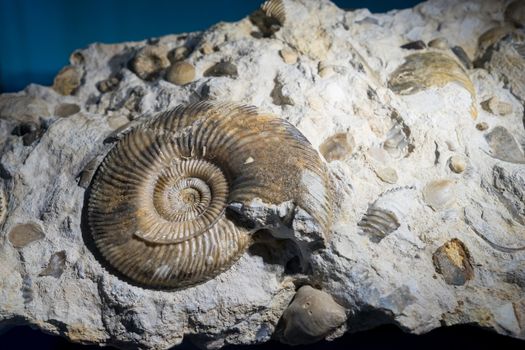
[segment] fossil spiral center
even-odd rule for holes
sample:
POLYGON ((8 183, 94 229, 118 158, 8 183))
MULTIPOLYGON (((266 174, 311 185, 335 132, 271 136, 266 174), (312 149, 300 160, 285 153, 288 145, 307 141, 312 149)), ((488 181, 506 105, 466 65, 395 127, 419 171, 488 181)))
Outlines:
MULTIPOLYGON (((198 178, 184 178, 174 184, 171 188, 166 188, 165 193, 166 198, 165 201, 169 207, 170 205, 173 212, 181 213, 189 211, 196 211, 200 213, 206 208, 207 208, 211 200, 211 189, 206 182, 198 178)), ((160 190, 164 190, 161 186, 160 190)))
POLYGON ((198 231, 204 229, 221 214, 225 206, 228 192, 226 179, 219 168, 211 163, 201 159, 181 161, 167 167, 160 173, 153 186, 153 204, 159 216, 170 223, 189 223, 185 230, 198 231))

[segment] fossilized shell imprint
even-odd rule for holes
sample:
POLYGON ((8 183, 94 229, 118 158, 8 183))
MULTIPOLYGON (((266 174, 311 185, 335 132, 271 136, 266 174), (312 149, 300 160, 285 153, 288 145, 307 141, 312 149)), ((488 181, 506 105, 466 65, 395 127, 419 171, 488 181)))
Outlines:
POLYGON ((278 21, 280 25, 283 25, 286 19, 286 15, 284 7, 282 0, 269 0, 264 2, 261 6, 261 8, 265 13, 268 17, 274 18, 278 21))
POLYGON ((259 113, 256 108, 224 103, 201 102, 159 114, 125 135, 107 155, 93 180, 91 194, 88 200, 88 223, 98 249, 110 264, 126 276, 139 283, 155 287, 179 287, 191 285, 213 277, 233 264, 245 250, 249 242, 249 231, 225 214, 229 203, 248 205, 255 197, 270 205, 290 201, 307 211, 324 230, 329 230, 331 219, 331 197, 328 177, 324 163, 303 135, 291 125, 278 117, 259 113))
POLYGON ((476 119, 477 113, 475 106, 476 95, 474 86, 472 82, 462 66, 454 59, 444 53, 436 52, 426 52, 422 53, 416 53, 405 57, 405 62, 393 72, 388 83, 389 88, 393 90, 396 94, 405 95, 412 94, 434 86, 440 87, 452 82, 459 84, 463 87, 470 93, 472 100, 471 113, 473 118, 476 119))

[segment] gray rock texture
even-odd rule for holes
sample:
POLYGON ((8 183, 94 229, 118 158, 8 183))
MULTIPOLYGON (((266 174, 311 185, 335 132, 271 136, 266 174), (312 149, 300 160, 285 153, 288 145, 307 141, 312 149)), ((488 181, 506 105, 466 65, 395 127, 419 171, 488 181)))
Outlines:
POLYGON ((176 34, 142 41, 108 45, 95 43, 74 53, 51 87, 30 84, 22 92, 0 95, 0 190, 6 191, 0 206, 0 329, 24 323, 81 343, 108 344, 123 348, 167 349, 187 338, 204 348, 216 349, 229 344, 255 344, 271 340, 297 289, 307 284, 328 295, 338 310, 338 321, 318 326, 324 333, 313 338, 331 337, 391 323, 417 335, 444 325, 473 324, 525 340, 525 188, 523 70, 513 71, 525 66, 524 31, 515 23, 505 22, 506 1, 483 0, 475 1, 431 0, 410 9, 374 15, 365 9, 346 11, 325 0, 273 1, 262 10, 234 23, 220 23, 203 32, 176 34), (307 239, 300 224, 293 226, 294 233, 279 237, 255 232, 253 245, 232 268, 206 283, 175 291, 140 288, 121 279, 97 254, 85 227, 84 204, 93 173, 128 123, 137 124, 162 110, 204 99, 247 103, 282 117, 298 128, 327 161, 336 195, 333 228, 320 249, 297 250, 307 239), (195 68, 195 77, 176 86, 165 79, 170 66, 183 60, 195 68), (409 54, 419 78, 403 77, 403 94, 392 91, 388 85, 409 54), (505 104, 505 113, 493 113, 480 105, 492 98, 505 104), (403 45, 419 41, 425 43, 442 37, 431 45, 403 45), (477 123, 486 123, 488 130, 477 130, 477 123), (478 38, 484 34, 483 49, 478 48, 478 38), (347 314, 344 322, 339 307, 347 314), (445 61, 453 70, 442 68, 445 61))

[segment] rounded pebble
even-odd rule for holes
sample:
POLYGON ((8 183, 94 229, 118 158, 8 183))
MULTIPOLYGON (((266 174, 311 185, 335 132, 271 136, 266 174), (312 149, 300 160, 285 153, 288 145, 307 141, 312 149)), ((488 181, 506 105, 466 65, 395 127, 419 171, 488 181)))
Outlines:
POLYGON ((177 62, 172 65, 168 70, 166 76, 166 80, 174 84, 179 85, 183 85, 187 84, 191 82, 195 79, 195 69, 193 65, 187 62, 181 61, 182 62, 177 62))
POLYGON ((456 173, 461 173, 465 170, 466 166, 466 162, 465 161, 462 157, 455 155, 449 158, 449 166, 452 171, 456 173))

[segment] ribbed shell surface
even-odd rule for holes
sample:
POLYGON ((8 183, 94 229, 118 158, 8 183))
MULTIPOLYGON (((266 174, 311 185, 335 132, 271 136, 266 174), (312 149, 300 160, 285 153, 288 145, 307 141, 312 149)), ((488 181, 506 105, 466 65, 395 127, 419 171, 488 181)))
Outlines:
POLYGON ((225 214, 226 205, 233 202, 248 204, 256 197, 269 204, 278 204, 290 200, 308 212, 327 231, 331 223, 331 202, 328 176, 324 165, 315 151, 301 133, 290 124, 275 116, 261 114, 253 107, 205 102, 201 102, 159 114, 126 135, 107 155, 94 178, 88 204, 88 222, 97 247, 112 266, 129 278, 147 286, 166 288, 187 286, 212 278, 232 265, 246 249, 249 241, 247 229, 231 221, 225 214))

